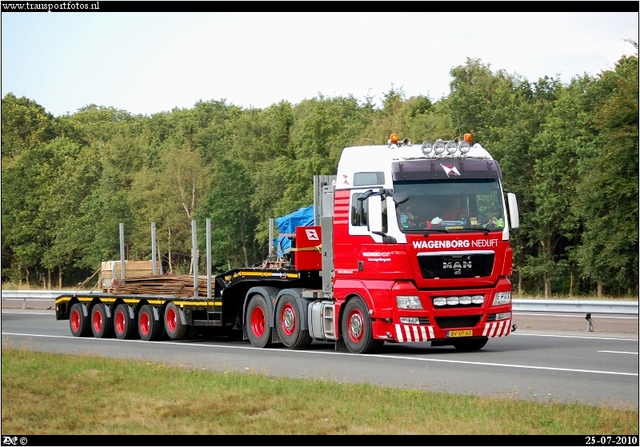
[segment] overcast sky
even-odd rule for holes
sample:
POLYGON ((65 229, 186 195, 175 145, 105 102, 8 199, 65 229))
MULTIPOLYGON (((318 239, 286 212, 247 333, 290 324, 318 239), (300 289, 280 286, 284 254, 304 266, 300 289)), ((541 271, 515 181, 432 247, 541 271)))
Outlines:
POLYGON ((474 57, 498 70, 520 75, 533 83, 543 76, 558 77, 566 84, 576 75, 595 75, 612 68, 621 56, 636 53, 627 39, 638 40, 638 13, 577 12, 567 13, 430 13, 286 13, 212 13, 142 12, 58 13, 2 13, 2 97, 10 92, 33 100, 58 117, 92 104, 148 115, 177 108, 192 108, 197 101, 220 100, 245 108, 265 108, 284 100, 296 104, 305 99, 352 95, 360 101, 369 96, 379 99, 392 88, 402 89, 406 96, 426 95, 435 100, 449 94, 450 70, 474 57))

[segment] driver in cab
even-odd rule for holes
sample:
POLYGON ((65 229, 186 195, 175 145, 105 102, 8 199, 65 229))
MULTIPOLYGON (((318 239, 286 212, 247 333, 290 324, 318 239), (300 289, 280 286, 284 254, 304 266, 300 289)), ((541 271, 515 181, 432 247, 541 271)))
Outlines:
POLYGON ((448 206, 442 213, 441 217, 443 221, 455 221, 460 220, 464 217, 468 217, 469 213, 461 206, 461 200, 459 196, 453 196, 450 200, 448 206))

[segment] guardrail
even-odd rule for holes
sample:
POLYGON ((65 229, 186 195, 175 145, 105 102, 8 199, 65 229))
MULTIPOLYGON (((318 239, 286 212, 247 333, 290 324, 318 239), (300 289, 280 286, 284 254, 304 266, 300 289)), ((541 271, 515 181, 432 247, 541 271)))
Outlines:
MULTIPOLYGON (((625 314, 638 315, 638 301, 608 300, 569 300, 547 299, 513 299, 513 310, 517 312, 553 312, 576 313, 609 314, 625 314)), ((41 301, 52 301, 58 296, 65 294, 73 294, 78 292, 87 293, 102 293, 102 291, 72 290, 2 290, 2 301, 9 300, 23 300, 22 308, 25 309, 27 300, 41 301)))

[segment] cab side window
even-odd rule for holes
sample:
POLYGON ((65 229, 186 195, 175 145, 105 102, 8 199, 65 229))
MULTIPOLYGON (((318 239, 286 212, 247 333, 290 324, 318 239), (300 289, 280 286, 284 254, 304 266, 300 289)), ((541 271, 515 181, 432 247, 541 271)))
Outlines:
MULTIPOLYGON (((351 226, 367 226, 368 222, 368 201, 362 201, 362 207, 360 207, 360 202, 357 200, 361 193, 355 193, 352 195, 351 206, 351 226)), ((382 218, 383 228, 386 233, 387 230, 387 211, 386 200, 382 200, 382 218)))

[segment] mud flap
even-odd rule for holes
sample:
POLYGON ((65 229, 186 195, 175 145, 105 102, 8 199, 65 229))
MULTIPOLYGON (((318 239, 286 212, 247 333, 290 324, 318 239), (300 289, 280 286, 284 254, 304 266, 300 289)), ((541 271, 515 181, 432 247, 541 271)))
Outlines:
POLYGON ((349 352, 344 342, 343 338, 340 338, 336 340, 335 345, 335 351, 342 352, 349 352))

